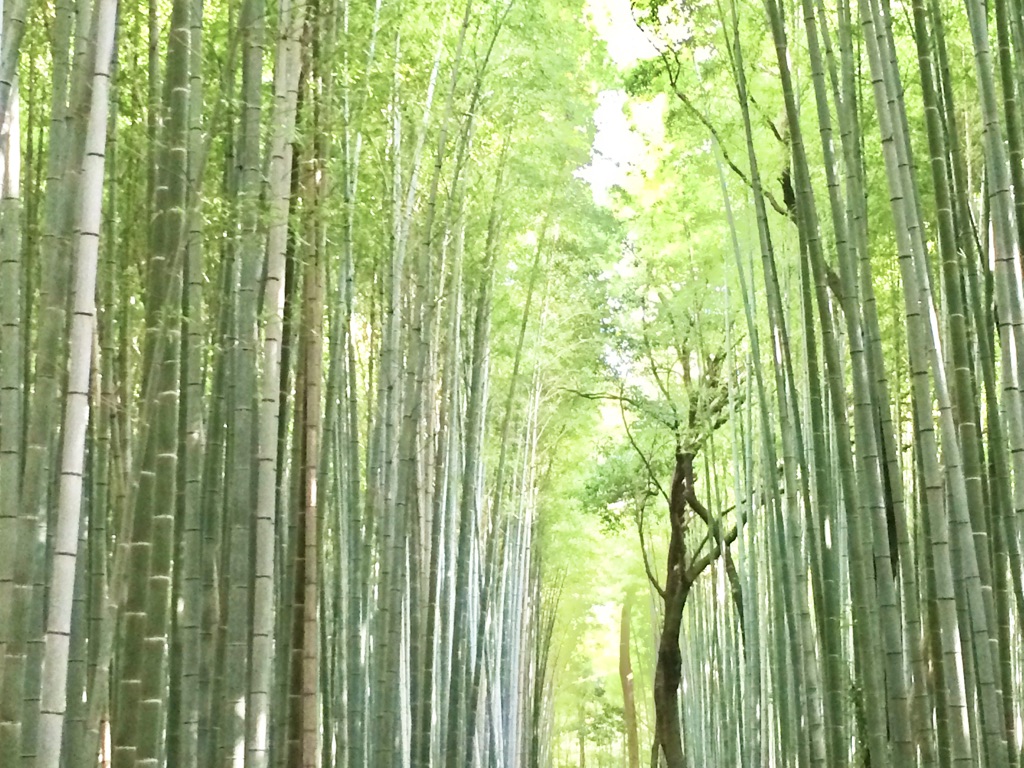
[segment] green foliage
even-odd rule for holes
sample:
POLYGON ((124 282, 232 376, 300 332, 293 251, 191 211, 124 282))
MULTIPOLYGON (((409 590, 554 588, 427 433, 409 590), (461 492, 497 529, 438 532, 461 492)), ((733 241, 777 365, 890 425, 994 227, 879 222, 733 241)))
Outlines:
POLYGON ((611 744, 620 735, 623 713, 623 709, 610 701, 602 684, 597 682, 585 692, 583 700, 581 731, 586 739, 599 747, 605 747, 611 744))
POLYGON ((632 97, 643 97, 662 92, 665 88, 664 65, 660 59, 649 59, 637 63, 627 74, 625 80, 626 93, 632 97))
MULTIPOLYGON (((642 508, 646 507, 649 502, 660 503, 654 478, 650 477, 638 454, 628 443, 608 441, 601 449, 584 487, 584 511, 596 516, 607 530, 631 533, 642 508)), ((667 462, 657 461, 659 468, 667 462)))

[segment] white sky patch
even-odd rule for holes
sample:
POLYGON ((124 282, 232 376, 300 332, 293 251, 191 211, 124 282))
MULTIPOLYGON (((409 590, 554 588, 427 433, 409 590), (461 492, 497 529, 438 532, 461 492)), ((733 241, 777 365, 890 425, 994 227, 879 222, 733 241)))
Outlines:
MULTIPOLYGON (((660 94, 650 101, 629 101, 629 116, 625 113, 628 97, 623 90, 606 90, 598 94, 598 105, 594 115, 596 131, 591 153, 591 163, 577 171, 577 175, 591 185, 594 201, 607 207, 610 203, 610 190, 615 185, 635 193, 639 191, 637 175, 654 172, 658 162, 658 150, 665 147, 664 114, 668 105, 666 95, 660 94)), ((632 215, 628 208, 621 211, 627 219, 632 215)))
POLYGON ((632 15, 629 0, 589 0, 589 10, 597 32, 606 42, 610 57, 620 69, 627 69, 633 66, 640 60, 654 56, 657 52, 645 33, 635 25, 632 15))
MULTIPOLYGON (((644 139, 635 132, 624 112, 627 96, 623 90, 605 90, 598 95, 598 105, 594 117, 596 128, 591 163, 578 171, 578 175, 591 185, 595 202, 607 206, 610 202, 609 192, 613 186, 625 186, 630 170, 642 164, 646 152, 644 139)), ((606 42, 609 56, 622 71, 633 67, 638 61, 657 55, 657 51, 644 32, 637 27, 632 16, 629 0, 589 0, 589 12, 596 31, 606 42)))
POLYGON ((591 163, 578 171, 579 176, 591 185, 595 201, 605 206, 610 202, 609 191, 613 186, 625 186, 630 170, 642 156, 645 148, 643 139, 632 130, 624 111, 627 95, 623 90, 606 90, 598 94, 598 106, 595 112, 596 133, 591 153, 591 163))

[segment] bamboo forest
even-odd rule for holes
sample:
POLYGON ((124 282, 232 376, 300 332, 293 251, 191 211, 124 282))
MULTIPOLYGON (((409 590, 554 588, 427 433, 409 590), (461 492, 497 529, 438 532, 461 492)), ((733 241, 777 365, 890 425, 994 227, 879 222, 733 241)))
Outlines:
POLYGON ((1024 768, 1024 0, 0 0, 0 768, 1024 768))

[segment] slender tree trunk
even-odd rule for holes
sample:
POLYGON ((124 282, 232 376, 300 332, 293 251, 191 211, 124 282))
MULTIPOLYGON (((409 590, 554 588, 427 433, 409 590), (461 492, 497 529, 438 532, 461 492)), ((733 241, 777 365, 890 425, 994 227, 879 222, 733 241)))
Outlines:
POLYGON ((628 597, 623 606, 620 627, 619 665, 619 674, 623 692, 624 726, 628 748, 628 768, 639 768, 639 749, 637 729, 637 718, 634 695, 633 674, 630 658, 630 623, 629 608, 630 602, 628 597))
POLYGON ((115 38, 116 0, 105 0, 99 5, 96 20, 95 61, 81 181, 81 206, 77 221, 76 277, 73 293, 73 315, 69 343, 69 363, 55 550, 50 582, 43 670, 37 766, 44 768, 58 768, 61 762, 72 615, 83 489, 85 447, 89 417, 89 390, 96 315, 95 299, 108 111, 111 63, 115 38))

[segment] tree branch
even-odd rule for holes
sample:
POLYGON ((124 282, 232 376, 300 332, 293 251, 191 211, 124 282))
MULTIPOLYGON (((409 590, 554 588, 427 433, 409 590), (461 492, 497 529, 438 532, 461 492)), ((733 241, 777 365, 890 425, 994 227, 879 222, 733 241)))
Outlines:
POLYGON ((613 394, 597 392, 586 392, 572 388, 564 387, 560 387, 558 391, 563 391, 590 400, 609 400, 619 402, 624 402, 638 409, 643 409, 644 403, 634 398, 631 398, 622 394, 613 394))
POLYGON ((696 498, 692 490, 688 489, 685 492, 685 498, 692 510, 707 524, 709 531, 715 538, 715 547, 701 558, 693 562, 687 572, 688 579, 694 580, 723 552, 727 553, 728 547, 738 537, 738 527, 734 526, 726 535, 722 536, 720 521, 723 516, 736 508, 734 506, 729 508, 719 518, 713 518, 708 511, 696 498))
POLYGON ((650 370, 658 388, 668 403, 673 415, 674 424, 672 428, 675 433, 677 448, 679 441, 679 433, 680 419, 678 410, 675 403, 670 394, 667 386, 658 372, 657 365, 654 357, 653 348, 647 332, 647 321, 643 320, 644 331, 642 335, 644 349, 650 365, 650 370))
POLYGON ((694 581, 722 552, 723 548, 727 548, 737 537, 738 533, 738 529, 734 526, 724 537, 719 537, 715 544, 714 548, 701 558, 693 563, 687 571, 687 577, 690 581, 694 581))
POLYGON ((623 425, 628 439, 634 450, 640 457, 650 478, 667 503, 671 506, 671 501, 657 477, 645 453, 638 446, 629 427, 622 404, 623 400, 620 398, 620 413, 623 425))
MULTIPOLYGON (((673 92, 677 97, 711 134, 719 146, 723 159, 727 165, 749 188, 753 189, 753 184, 744 171, 731 159, 718 131, 710 121, 693 103, 687 94, 678 87, 678 73, 673 73, 666 59, 666 69, 673 92)), ((778 202, 769 190, 762 185, 762 193, 778 213, 788 218, 789 214, 786 208, 778 202)), ((662 52, 663 61, 666 57, 662 52)))
POLYGON ((646 499, 641 505, 636 518, 644 566, 647 577, 650 583, 663 600, 667 599, 666 592, 657 581, 650 564, 645 542, 643 522, 646 505, 646 499))

